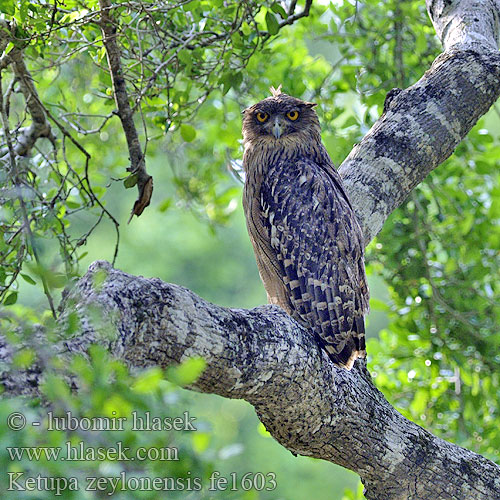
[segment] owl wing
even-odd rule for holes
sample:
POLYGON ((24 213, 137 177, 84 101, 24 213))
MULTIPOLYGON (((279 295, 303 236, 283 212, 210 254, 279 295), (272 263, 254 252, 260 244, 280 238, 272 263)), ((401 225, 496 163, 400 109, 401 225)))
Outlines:
POLYGON ((261 208, 270 238, 271 247, 276 253, 282 281, 289 294, 289 304, 294 318, 305 326, 313 329, 320 344, 335 362, 350 369, 356 358, 365 356, 365 340, 364 315, 368 309, 368 293, 363 258, 364 249, 362 233, 342 186, 341 180, 336 171, 323 168, 311 159, 305 157, 297 160, 280 162, 270 168, 261 185, 261 208))

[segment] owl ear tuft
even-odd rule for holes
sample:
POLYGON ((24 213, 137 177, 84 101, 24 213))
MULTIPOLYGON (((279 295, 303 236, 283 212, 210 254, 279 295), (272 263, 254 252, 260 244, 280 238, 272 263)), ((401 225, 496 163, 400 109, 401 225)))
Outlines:
POLYGON ((316 104, 318 103, 306 102, 305 102, 305 106, 308 108, 313 108, 318 105, 316 104))
POLYGON ((276 89, 273 85, 269 88, 270 92, 273 97, 277 97, 282 94, 282 84, 280 84, 276 89))

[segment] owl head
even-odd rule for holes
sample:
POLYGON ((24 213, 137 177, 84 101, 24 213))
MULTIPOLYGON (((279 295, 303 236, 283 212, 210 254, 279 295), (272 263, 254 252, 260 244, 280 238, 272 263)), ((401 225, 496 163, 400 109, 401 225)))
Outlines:
POLYGON ((281 84, 277 89, 271 87, 271 96, 251 106, 243 111, 243 138, 245 143, 254 143, 258 141, 263 141, 270 146, 293 141, 307 141, 320 138, 320 127, 317 115, 313 108, 316 104, 304 101, 281 92, 281 84))

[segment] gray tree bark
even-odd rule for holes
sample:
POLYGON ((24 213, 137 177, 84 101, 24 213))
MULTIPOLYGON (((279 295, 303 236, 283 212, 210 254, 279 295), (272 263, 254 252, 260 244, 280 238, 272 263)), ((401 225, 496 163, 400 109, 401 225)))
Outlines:
MULTIPOLYGON (((364 365, 358 361, 351 372, 333 366, 316 344, 312 335, 276 306, 263 306, 252 310, 230 309, 210 304, 186 289, 158 280, 132 276, 114 269, 106 262, 96 262, 64 299, 61 329, 69 313, 76 312, 81 323, 78 335, 50 347, 62 358, 86 351, 90 343, 100 343, 133 368, 153 366, 165 367, 193 356, 204 356, 208 366, 192 389, 246 400, 254 406, 259 417, 271 434, 290 451, 339 464, 358 473, 366 488, 365 495, 368 500, 483 500, 500 499, 500 467, 481 456, 435 437, 397 412, 375 387, 364 365)), ((449 156, 482 114, 486 112, 500 94, 500 57, 497 49, 500 9, 499 2, 491 0, 428 0, 428 10, 445 49, 418 83, 387 100, 385 112, 360 144, 355 147, 340 169, 368 243, 379 231, 387 217, 425 176, 449 156)), ((0 367, 0 380, 8 394, 36 394, 44 369, 41 361, 26 372, 13 372, 0 367)), ((7 368, 14 349, 0 338, 0 360, 7 368)))

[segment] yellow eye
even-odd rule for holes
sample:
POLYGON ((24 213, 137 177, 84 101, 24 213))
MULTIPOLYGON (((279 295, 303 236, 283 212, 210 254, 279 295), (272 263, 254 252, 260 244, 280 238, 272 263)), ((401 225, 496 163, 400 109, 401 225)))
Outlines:
POLYGON ((289 112, 288 112, 286 116, 292 121, 296 121, 299 116, 299 112, 297 110, 293 110, 289 112))
POLYGON ((258 112, 256 116, 257 116, 257 120, 262 123, 264 123, 269 117, 270 116, 266 113, 262 112, 258 112))

